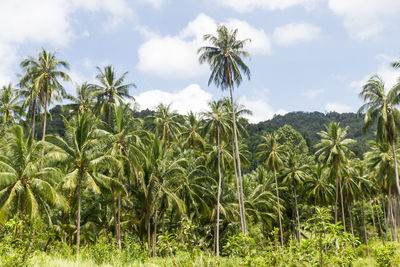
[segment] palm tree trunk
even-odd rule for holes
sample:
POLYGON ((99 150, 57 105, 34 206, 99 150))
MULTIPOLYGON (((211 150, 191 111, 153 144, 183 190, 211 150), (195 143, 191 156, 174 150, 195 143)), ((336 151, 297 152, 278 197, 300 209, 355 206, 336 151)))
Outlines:
MULTIPOLYGON (((350 221, 350 226, 353 239, 354 237, 355 239, 354 232, 352 219, 351 206, 350 201, 348 200, 347 208, 348 208, 349 217, 350 221)), ((354 242, 352 242, 354 253, 356 253, 355 250, 355 246, 354 242)))
POLYGON ((151 245, 151 230, 150 219, 150 215, 148 211, 146 214, 146 219, 147 235, 147 242, 149 251, 150 251, 151 245))
POLYGON ((280 205, 279 192, 277 178, 276 171, 274 168, 274 175, 276 191, 277 200, 278 214, 280 230, 280 236, 281 242, 282 252, 284 252, 283 239, 283 234, 282 225, 281 216, 280 205))
POLYGON ((363 223, 364 233, 366 245, 367 253, 367 254, 369 258, 369 254, 368 239, 366 225, 365 220, 364 203, 364 197, 362 197, 362 203, 361 201, 362 207, 362 213, 363 223))
POLYGON ((153 257, 156 257, 157 256, 156 252, 157 236, 157 219, 158 221, 157 214, 158 216, 157 209, 157 205, 155 208, 154 224, 153 241, 153 257))
MULTIPOLYGON (((373 201, 373 203, 376 209, 377 213, 378 224, 379 228, 378 227, 383 243, 384 244, 385 244, 385 240, 383 234, 382 225, 381 227, 380 213, 377 207, 379 204, 379 200, 376 206, 375 203, 375 201, 373 201)), ((374 207, 373 208, 374 210, 374 207)))
POLYGON ((389 188, 388 203, 388 214, 390 217, 392 228, 392 237, 394 242, 398 241, 397 240, 397 228, 394 216, 393 207, 393 205, 391 197, 390 189, 389 188))
POLYGON ((298 230, 297 228, 298 236, 298 240, 299 242, 301 238, 300 231, 300 227, 299 212, 298 207, 297 196, 296 183, 294 183, 294 190, 295 200, 296 216, 297 226, 298 230))
POLYGON ((335 208, 334 206, 335 210, 334 209, 335 213, 335 224, 337 223, 338 219, 337 211, 338 209, 338 201, 339 185, 339 174, 337 169, 336 172, 336 191, 335 204, 335 208))
POLYGON ((399 196, 400 194, 400 185, 398 171, 397 161, 395 149, 394 142, 393 140, 390 140, 392 151, 394 161, 395 177, 395 181, 396 187, 398 194, 399 196))
POLYGON ((346 226, 345 217, 344 206, 343 195, 341 183, 340 178, 339 181, 339 187, 341 199, 342 216, 342 217, 344 229, 345 233, 346 231, 346 226))
POLYGON ((242 230, 243 234, 247 234, 246 223, 245 211, 244 200, 243 187, 241 171, 241 164, 240 159, 238 142, 236 124, 236 118, 234 105, 233 96, 232 86, 230 84, 229 89, 230 89, 230 93, 232 112, 233 125, 234 139, 236 156, 238 171, 238 177, 240 185, 240 193, 242 208, 242 230))
POLYGON ((81 179, 79 176, 78 180, 77 191, 78 202, 77 200, 78 207, 77 216, 77 234, 76 238, 77 254, 79 254, 80 240, 80 236, 81 212, 81 179))
POLYGON ((216 211, 217 209, 216 218, 216 245, 216 256, 219 256, 219 231, 220 211, 220 201, 222 185, 222 179, 221 162, 220 158, 221 154, 220 137, 220 129, 218 124, 217 127, 217 139, 218 159, 218 173, 219 177, 218 184, 217 203, 216 211))
MULTIPOLYGON (((43 128, 42 137, 42 141, 45 141, 46 132, 47 116, 47 105, 45 102, 44 109, 45 107, 44 113, 43 128)), ((44 147, 42 148, 41 157, 41 165, 40 170, 44 169, 43 168, 44 160, 44 147)))
POLYGON ((34 140, 35 130, 36 114, 36 99, 32 104, 32 131, 31 135, 32 134, 31 138, 32 142, 34 140))
POLYGON ((122 193, 118 192, 118 196, 117 211, 118 215, 117 213, 117 234, 118 248, 121 249, 121 229, 120 225, 121 211, 121 194, 122 193))
POLYGON ((237 191, 237 195, 238 201, 240 218, 242 230, 242 232, 244 232, 243 225, 244 227, 243 220, 243 214, 241 201, 240 188, 240 184, 237 173, 236 158, 234 144, 233 142, 232 146, 232 150, 234 170, 236 182, 237 191))
POLYGON ((388 239, 388 218, 387 213, 385 207, 385 200, 384 195, 382 199, 383 201, 382 205, 383 207, 384 216, 385 222, 385 240, 387 243, 388 239))

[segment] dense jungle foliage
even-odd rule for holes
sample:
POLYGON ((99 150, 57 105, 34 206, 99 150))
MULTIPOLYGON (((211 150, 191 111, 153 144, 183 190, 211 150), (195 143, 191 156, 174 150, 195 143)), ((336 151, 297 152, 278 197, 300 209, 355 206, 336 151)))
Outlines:
POLYGON ((228 31, 223 25, 217 28, 218 36, 206 35, 212 46, 199 48, 200 62, 210 64, 212 72, 209 82, 230 93, 230 97, 210 102, 207 110, 199 114, 180 115, 171 109, 171 105, 159 104, 155 111, 138 111, 131 108, 133 84, 126 82, 126 72, 119 76, 112 66, 98 67, 95 84, 84 83, 77 86, 75 95, 68 95, 63 85, 70 81, 68 63, 57 58, 57 54, 43 50, 21 62, 21 78, 18 85, 3 86, 0 93, 0 265, 9 266, 108 266, 398 266, 400 262, 400 248, 398 236, 400 213, 398 166, 400 113, 397 108, 400 101, 400 84, 386 90, 381 79, 375 75, 366 83, 360 95, 365 103, 356 114, 294 112, 256 124, 249 124, 244 117, 250 111, 234 102, 233 88, 239 86, 243 74, 249 78, 250 72, 239 56, 246 57, 247 53, 242 49, 247 40, 236 40, 236 31, 228 31), (64 103, 49 110, 49 106, 56 101, 64 103))

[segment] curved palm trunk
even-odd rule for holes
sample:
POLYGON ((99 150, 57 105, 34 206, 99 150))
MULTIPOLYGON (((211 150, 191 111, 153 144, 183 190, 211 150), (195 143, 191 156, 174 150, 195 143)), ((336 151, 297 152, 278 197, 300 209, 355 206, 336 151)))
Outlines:
POLYGON ((234 144, 232 144, 232 150, 234 170, 236 182, 237 192, 238 203, 239 207, 239 211, 241 223, 242 231, 243 233, 243 216, 241 200, 240 189, 240 184, 237 173, 236 158, 234 146, 234 144))
POLYGON ((217 126, 217 139, 218 159, 218 172, 219 176, 218 187, 217 200, 216 225, 216 238, 215 242, 216 250, 216 255, 219 256, 219 231, 220 211, 220 202, 222 183, 222 177, 221 162, 220 158, 221 154, 220 137, 220 129, 218 124, 217 126))
POLYGON ((298 207, 297 196, 296 183, 294 183, 294 190, 295 200, 296 216, 297 226, 298 230, 297 228, 298 236, 298 241, 300 241, 301 237, 300 231, 300 227, 299 212, 298 207))
POLYGON ((399 196, 400 194, 400 187, 398 171, 397 160, 395 150, 394 141, 392 140, 390 140, 394 162, 395 174, 396 187, 398 194, 399 196))
POLYGON ((238 178, 240 186, 240 191, 241 205, 242 205, 241 209, 242 211, 241 216, 242 230, 243 234, 247 234, 246 223, 245 211, 244 200, 243 187, 241 171, 241 164, 240 160, 238 142, 236 124, 236 119, 234 105, 232 87, 233 86, 229 85, 230 93, 232 112, 233 125, 234 139, 236 156, 238 171, 238 178))
POLYGON ((79 254, 80 240, 80 230, 81 212, 81 177, 78 178, 77 193, 78 201, 77 201, 78 206, 77 217, 77 234, 76 238, 77 254, 79 254))
POLYGON ((282 225, 281 216, 280 205, 279 192, 277 178, 276 171, 274 168, 274 175, 276 191, 277 200, 278 214, 280 230, 280 234, 281 244, 282 252, 284 252, 283 236, 282 225))
POLYGON ((385 207, 385 198, 383 194, 383 199, 382 197, 383 203, 382 203, 384 215, 385 225, 385 240, 387 243, 388 239, 388 218, 387 213, 385 207))

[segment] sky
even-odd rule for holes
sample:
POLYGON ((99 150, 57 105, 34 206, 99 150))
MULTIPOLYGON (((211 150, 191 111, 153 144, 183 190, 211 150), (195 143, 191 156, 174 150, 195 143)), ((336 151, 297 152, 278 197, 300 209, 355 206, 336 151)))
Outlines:
POLYGON ((70 93, 74 93, 75 85, 86 81, 95 82, 96 66, 113 65, 118 75, 128 71, 127 82, 134 82, 137 87, 130 92, 135 98, 136 106, 141 109, 153 109, 160 103, 171 104, 173 109, 184 115, 189 111, 199 112, 207 110, 207 102, 228 96, 228 92, 207 84, 211 69, 205 64, 199 65, 197 49, 206 44, 203 39, 204 34, 215 33, 217 24, 224 24, 233 29, 238 29, 239 39, 251 38, 251 42, 245 48, 251 55, 251 60, 245 60, 251 71, 251 79, 243 81, 233 93, 237 101, 254 112, 248 118, 251 123, 270 119, 275 115, 294 111, 347 112, 356 112, 362 103, 359 94, 363 85, 374 74, 380 75, 389 89, 397 82, 400 72, 390 67, 390 62, 400 57, 400 0, 394 0, 11 0, 0 0, 0 85, 18 82, 19 64, 25 58, 36 55, 41 48, 57 52, 57 57, 70 63, 69 73, 74 82, 65 86, 70 93))

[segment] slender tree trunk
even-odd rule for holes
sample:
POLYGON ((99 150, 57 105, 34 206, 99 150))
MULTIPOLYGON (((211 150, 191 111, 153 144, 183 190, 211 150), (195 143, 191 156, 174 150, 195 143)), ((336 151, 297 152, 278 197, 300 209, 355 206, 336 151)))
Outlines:
POLYGON ((122 193, 118 192, 118 197, 117 202, 118 200, 117 207, 117 234, 118 248, 121 249, 121 229, 120 225, 121 219, 121 194, 122 193))
POLYGON ((392 237, 394 242, 397 242, 397 228, 394 215, 393 209, 393 205, 391 195, 390 190, 389 188, 388 205, 388 214, 390 217, 392 228, 392 237))
MULTIPOLYGON (((81 177, 80 177, 78 178, 77 193, 78 201, 77 206, 78 204, 77 219, 77 234, 76 238, 77 254, 79 254, 80 242, 80 233, 81 215, 81 177)), ((81 174, 79 175, 81 176, 81 174)))
MULTIPOLYGON (((350 222, 350 226, 353 239, 354 237, 355 239, 354 232, 352 218, 351 205, 349 199, 348 202, 347 206, 348 210, 350 222)), ((355 254, 355 246, 354 242, 352 242, 354 252, 355 254)))
POLYGON ((230 92, 231 103, 232 109, 233 129, 234 135, 234 140, 236 156, 238 171, 238 178, 240 185, 240 193, 242 209, 242 230, 243 234, 246 234, 247 232, 245 211, 244 200, 243 187, 241 171, 241 163, 240 159, 238 141, 237 134, 236 119, 234 103, 232 87, 231 85, 229 86, 230 92))
MULTIPOLYGON (((382 224, 381 226, 380 214, 381 216, 380 212, 377 207, 379 204, 379 200, 377 204, 375 207, 377 212, 377 216, 379 228, 377 229, 379 229, 383 244, 385 244, 385 240, 383 235, 382 224)), ((375 206, 375 201, 373 202, 374 204, 375 206)))
POLYGON ((147 234, 147 241, 149 252, 151 248, 151 231, 150 218, 150 214, 146 214, 146 218, 147 234))
MULTIPOLYGON (((372 203, 372 220, 374 231, 375 229, 378 233, 378 236, 380 236, 380 234, 379 230, 376 226, 375 219, 375 215, 374 208, 375 204, 373 200, 372 203)), ((368 202, 371 202, 371 198, 370 201, 368 202)))
MULTIPOLYGON (((117 213, 115 207, 115 202, 116 202, 114 198, 114 191, 111 187, 111 207, 114 220, 114 232, 116 241, 118 242, 118 222, 117 213)), ((111 175, 112 177, 112 174, 111 175)))
POLYGON ((165 210, 162 214, 162 235, 166 234, 165 233, 165 210))
POLYGON ((341 183, 340 178, 339 180, 339 186, 341 201, 342 214, 342 218, 343 222, 344 230, 346 233, 346 226, 345 217, 344 206, 343 195, 341 183))
POLYGON ((383 206, 382 204, 383 208, 385 223, 385 240, 387 243, 388 239, 388 218, 387 213, 385 207, 385 200, 384 195, 382 199, 383 201, 383 206))
POLYGON ((158 221, 157 214, 158 216, 157 209, 157 205, 155 209, 154 224, 153 241, 153 257, 156 257, 157 255, 156 251, 157 237, 157 219, 158 221))
POLYGON ((36 100, 34 100, 34 102, 32 104, 32 128, 31 133, 32 131, 31 139, 33 142, 35 134, 35 129, 36 125, 35 127, 36 117, 36 100))
POLYGON ((362 197, 362 203, 361 201, 362 207, 362 212, 363 224, 365 240, 366 244, 368 258, 369 256, 369 254, 368 239, 366 225, 365 219, 364 204, 364 197, 362 197))
MULTIPOLYGON (((45 109, 44 112, 43 129, 42 136, 42 141, 45 141, 46 132, 47 116, 47 105, 45 102, 44 108, 45 109)), ((44 160, 44 148, 43 146, 41 153, 41 165, 40 170, 44 169, 43 168, 44 160)))
POLYGON ((298 241, 300 241, 301 237, 300 228, 301 230, 300 225, 299 212, 298 208, 297 195, 297 189, 296 191, 297 187, 295 182, 294 185, 294 190, 295 200, 296 216, 297 226, 298 230, 297 228, 298 236, 298 241))
POLYGON ((243 233, 244 231, 243 225, 244 227, 243 218, 243 214, 241 201, 240 188, 240 184, 237 173, 236 158, 234 144, 234 142, 233 141, 232 148, 233 161, 235 177, 236 180, 237 194, 239 209, 240 218, 242 231, 243 233))
POLYGON ((283 253, 284 251, 283 235, 282 224, 281 218, 280 203, 279 192, 277 178, 276 171, 274 168, 274 175, 276 191, 277 200, 278 214, 280 230, 280 235, 282 251, 283 253))
POLYGON ((337 223, 338 219, 337 211, 338 209, 338 201, 339 185, 339 174, 337 169, 336 171, 336 189, 335 206, 335 224, 337 223))
POLYGON ((220 201, 222 186, 222 178, 221 161, 220 157, 221 157, 220 135, 220 129, 218 124, 217 127, 217 139, 218 159, 218 176, 219 174, 218 189, 217 197, 216 218, 216 256, 219 256, 219 232, 220 214, 220 201))
POLYGON ((398 195, 400 195, 400 185, 398 171, 397 161, 394 142, 393 140, 390 140, 394 162, 395 174, 395 182, 398 195))

